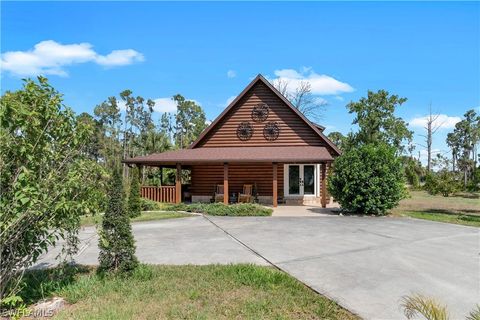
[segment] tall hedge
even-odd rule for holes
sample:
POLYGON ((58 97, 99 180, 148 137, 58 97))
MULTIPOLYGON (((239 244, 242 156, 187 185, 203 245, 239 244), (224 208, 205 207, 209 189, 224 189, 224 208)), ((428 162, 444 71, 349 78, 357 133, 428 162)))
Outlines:
POLYGON ((141 212, 142 206, 140 198, 140 188, 139 173, 139 169, 135 167, 136 168, 132 168, 132 175, 128 200, 128 215, 132 218, 140 216, 141 212))
POLYGON ((335 160, 333 173, 328 179, 328 188, 330 193, 340 204, 343 210, 354 213, 364 214, 385 215, 389 209, 394 208, 405 195, 405 188, 402 163, 399 158, 395 156, 396 149, 383 144, 370 144, 352 148, 343 154, 335 160))
POLYGON ((118 170, 114 170, 108 196, 108 204, 102 222, 102 228, 100 232, 99 249, 100 249, 99 260, 99 270, 102 272, 107 271, 120 272, 124 272, 132 270, 138 265, 138 261, 135 255, 135 248, 134 239, 130 223, 130 219, 125 208, 125 199, 122 178, 118 170))

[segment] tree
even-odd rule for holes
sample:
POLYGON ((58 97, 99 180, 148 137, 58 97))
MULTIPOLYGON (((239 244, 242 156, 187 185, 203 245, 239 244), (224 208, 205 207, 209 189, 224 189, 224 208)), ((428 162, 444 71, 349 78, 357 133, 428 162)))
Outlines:
POLYGON ((431 104, 430 103, 429 112, 429 113, 426 120, 426 126, 424 127, 426 131, 426 135, 422 135, 425 139, 426 145, 422 147, 427 147, 427 171, 430 172, 432 167, 431 165, 432 161, 432 150, 433 136, 438 130, 441 127, 442 123, 437 123, 437 121, 440 115, 438 114, 432 114, 431 104))
POLYGON ((92 128, 93 130, 92 134, 88 138, 88 142, 84 145, 84 150, 85 155, 96 162, 99 162, 101 157, 101 151, 102 131, 103 129, 101 123, 88 113, 84 112, 77 116, 77 120, 82 123, 86 126, 92 128))
POLYGON ((120 136, 122 121, 117 99, 114 97, 109 97, 108 99, 95 107, 94 114, 101 126, 101 148, 100 150, 102 161, 106 168, 110 169, 117 165, 121 157, 121 152, 120 136))
POLYGON ((447 143, 452 150, 452 154, 454 154, 457 161, 458 168, 463 171, 464 181, 464 188, 467 188, 468 180, 472 178, 472 175, 475 170, 477 161, 478 159, 477 146, 480 141, 480 117, 473 109, 466 112, 463 119, 455 125, 454 131, 447 136, 447 143))
POLYGON ((289 84, 287 80, 278 79, 273 82, 273 86, 284 96, 289 100, 292 104, 296 108, 309 119, 316 121, 320 120, 327 104, 325 100, 314 96, 311 91, 311 84, 307 81, 301 81, 295 91, 291 92, 289 90, 289 84))
POLYGON ((405 195, 402 164, 399 158, 395 154, 397 150, 393 147, 382 144, 369 144, 350 149, 335 159, 333 173, 329 176, 327 185, 329 192, 340 204, 343 210, 354 213, 382 215, 386 214, 388 210, 398 205, 398 203, 405 195))
POLYGON ((357 102, 350 102, 347 106, 349 113, 353 113, 356 115, 352 124, 357 124, 359 127, 359 131, 351 135, 351 144, 356 146, 368 144, 385 143, 394 146, 399 153, 404 150, 403 142, 410 142, 412 139, 413 132, 407 129, 407 125, 404 120, 394 114, 395 110, 407 100, 396 95, 390 95, 386 90, 380 90, 377 92, 368 91, 367 98, 362 98, 357 102))
POLYGON ((134 167, 132 176, 130 180, 131 184, 130 187, 130 191, 128 199, 128 214, 131 218, 140 216, 141 212, 140 190, 139 173, 139 169, 134 167))
POLYGON ((341 133, 339 132, 332 132, 327 135, 327 137, 341 150, 343 150, 347 138, 341 133))
POLYGON ((182 95, 178 94, 173 97, 173 99, 177 104, 177 112, 175 116, 175 122, 174 135, 175 144, 178 148, 182 149, 187 147, 197 139, 200 134, 206 127, 206 118, 205 113, 201 107, 194 101, 185 99, 182 95))
POLYGON ((125 209, 125 200, 122 177, 118 169, 113 172, 108 195, 108 204, 102 222, 102 227, 100 231, 99 250, 100 248, 99 261, 99 271, 127 272, 136 268, 138 261, 135 255, 135 245, 128 214, 125 209))
POLYGON ((456 164, 458 159, 459 153, 459 144, 460 146, 459 137, 457 133, 453 132, 447 134, 447 138, 446 141, 447 145, 451 148, 452 156, 452 171, 455 172, 456 170, 456 164))
POLYGON ((101 205, 97 196, 99 185, 97 178, 102 175, 98 165, 88 157, 84 148, 93 132, 93 128, 76 117, 72 110, 63 104, 61 94, 49 85, 46 78, 38 77, 38 81, 25 80, 22 90, 7 92, 0 98, 0 266, 0 299, 14 295, 19 290, 17 286, 25 270, 36 262, 38 257, 61 238, 65 239, 64 254, 68 255, 76 252, 78 240, 77 234, 80 223, 80 216, 99 209, 101 205))

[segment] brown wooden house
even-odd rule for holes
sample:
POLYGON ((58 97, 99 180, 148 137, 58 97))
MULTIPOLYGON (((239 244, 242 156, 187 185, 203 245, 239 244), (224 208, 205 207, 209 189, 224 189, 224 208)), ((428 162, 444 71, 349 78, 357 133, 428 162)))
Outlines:
POLYGON ((220 199, 225 203, 238 199, 238 194, 244 191, 245 186, 254 186, 254 198, 261 203, 277 205, 279 201, 289 204, 320 203, 325 207, 327 203, 326 176, 331 163, 341 152, 322 132, 324 128, 309 121, 278 91, 262 76, 258 75, 240 94, 202 133, 199 137, 189 148, 127 159, 123 162, 131 165, 165 167, 175 167, 177 174, 175 186, 142 187, 142 196, 158 201, 171 202, 181 202, 182 198, 180 175, 182 169, 190 169, 191 183, 188 191, 192 202, 209 202, 219 190, 219 185, 225 196, 220 199))

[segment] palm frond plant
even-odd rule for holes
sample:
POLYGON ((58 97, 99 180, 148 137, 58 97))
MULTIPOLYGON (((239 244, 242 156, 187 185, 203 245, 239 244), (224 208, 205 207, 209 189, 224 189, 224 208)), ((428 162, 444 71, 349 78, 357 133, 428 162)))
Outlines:
POLYGON ((413 319, 419 316, 423 316, 427 320, 449 320, 449 315, 446 306, 442 305, 434 299, 417 294, 413 295, 404 297, 401 306, 403 307, 404 313, 407 319, 413 319))
POLYGON ((480 305, 477 305, 469 314, 466 318, 466 320, 480 320, 480 305))

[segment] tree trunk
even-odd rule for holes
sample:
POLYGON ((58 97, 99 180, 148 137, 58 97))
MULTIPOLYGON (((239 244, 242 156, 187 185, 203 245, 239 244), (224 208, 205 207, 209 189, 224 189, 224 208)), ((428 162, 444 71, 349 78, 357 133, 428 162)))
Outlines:
POLYGON ((456 170, 456 154, 454 153, 452 153, 452 170, 454 174, 456 170))
POLYGON ((431 156, 432 138, 432 121, 429 121, 427 124, 427 165, 427 171, 430 172, 431 172, 431 156))

